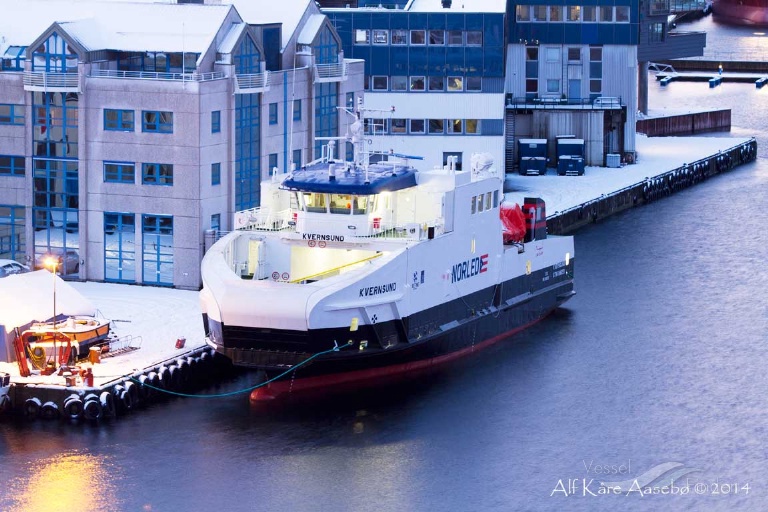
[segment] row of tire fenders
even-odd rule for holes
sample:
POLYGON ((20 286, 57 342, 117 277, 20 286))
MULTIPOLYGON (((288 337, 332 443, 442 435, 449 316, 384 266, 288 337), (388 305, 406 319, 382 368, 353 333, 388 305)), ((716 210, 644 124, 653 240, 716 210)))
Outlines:
POLYGON ((90 389, 72 393, 59 403, 53 400, 43 402, 40 398, 30 397, 24 402, 23 413, 28 419, 42 418, 47 420, 58 419, 98 421, 104 418, 116 417, 121 414, 129 412, 140 405, 148 403, 166 394, 162 391, 181 392, 188 388, 199 375, 210 370, 213 363, 213 356, 209 350, 203 350, 199 355, 182 357, 168 364, 163 364, 138 376, 134 376, 102 390, 90 389))

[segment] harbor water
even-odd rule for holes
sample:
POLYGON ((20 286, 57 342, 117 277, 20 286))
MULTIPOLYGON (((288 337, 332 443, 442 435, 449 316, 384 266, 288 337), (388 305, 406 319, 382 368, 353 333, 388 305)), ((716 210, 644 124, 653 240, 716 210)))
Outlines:
MULTIPOLYGON (((223 398, 177 398, 99 425, 17 421, 0 423, 0 510, 25 512, 69 510, 146 511, 209 510, 311 511, 704 510, 764 510, 768 499, 768 476, 765 472, 768 440, 768 323, 765 217, 768 205, 768 92, 747 84, 724 84, 712 90, 704 83, 674 83, 663 89, 650 78, 650 109, 732 108, 732 136, 756 136, 759 160, 657 202, 594 224, 576 233, 576 297, 545 320, 513 338, 430 375, 403 384, 329 399, 251 406, 246 394, 223 398), (624 492, 599 494, 601 480, 624 492), (631 486, 646 483, 650 494, 631 486), (673 474, 683 475, 669 486, 673 474)), ((246 372, 205 392, 226 393, 250 387, 256 376, 246 372)), ((710 32, 708 45, 718 39, 710 32)))

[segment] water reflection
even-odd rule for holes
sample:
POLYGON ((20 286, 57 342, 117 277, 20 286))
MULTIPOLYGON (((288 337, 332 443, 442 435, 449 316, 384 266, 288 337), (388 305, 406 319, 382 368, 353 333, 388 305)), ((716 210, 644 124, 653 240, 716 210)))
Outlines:
POLYGON ((92 511, 120 509, 121 502, 114 482, 121 479, 113 474, 116 469, 108 457, 75 451, 29 462, 25 467, 16 468, 15 476, 10 479, 5 486, 6 495, 0 502, 0 508, 9 512, 69 512, 73 510, 85 510, 92 511))

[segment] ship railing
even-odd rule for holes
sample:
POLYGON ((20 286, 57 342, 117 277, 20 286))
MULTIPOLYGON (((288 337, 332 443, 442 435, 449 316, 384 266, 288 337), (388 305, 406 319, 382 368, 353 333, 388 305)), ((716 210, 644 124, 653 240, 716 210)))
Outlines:
POLYGON ((236 212, 234 216, 234 223, 235 229, 240 230, 279 231, 292 229, 294 224, 290 209, 286 209, 281 211, 273 211, 268 208, 257 207, 252 209, 236 212))

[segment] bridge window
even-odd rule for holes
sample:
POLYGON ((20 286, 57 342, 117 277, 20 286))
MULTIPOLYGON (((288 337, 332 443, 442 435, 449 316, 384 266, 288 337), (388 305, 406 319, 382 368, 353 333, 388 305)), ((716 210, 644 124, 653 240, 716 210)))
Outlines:
POLYGON ((306 212, 327 213, 326 203, 327 204, 326 198, 326 194, 316 193, 304 193, 304 202, 306 206, 306 212))
POLYGON ((352 204, 352 195, 336 194, 330 194, 330 212, 336 214, 348 214, 351 212, 352 204))

